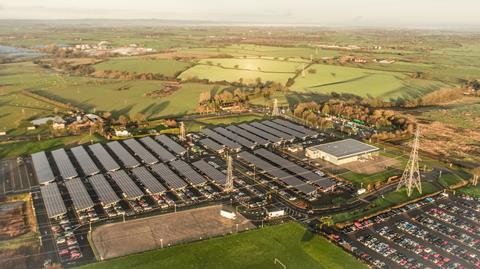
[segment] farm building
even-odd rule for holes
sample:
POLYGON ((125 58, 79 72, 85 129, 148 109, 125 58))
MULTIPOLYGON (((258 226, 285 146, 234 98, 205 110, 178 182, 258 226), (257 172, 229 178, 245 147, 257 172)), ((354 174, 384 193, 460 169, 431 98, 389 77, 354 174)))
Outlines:
POLYGON ((328 161, 336 165, 339 165, 359 160, 363 158, 367 158, 372 156, 378 154, 379 148, 367 144, 353 139, 346 139, 342 140, 313 146, 306 149, 306 156, 312 159, 320 159, 328 161))

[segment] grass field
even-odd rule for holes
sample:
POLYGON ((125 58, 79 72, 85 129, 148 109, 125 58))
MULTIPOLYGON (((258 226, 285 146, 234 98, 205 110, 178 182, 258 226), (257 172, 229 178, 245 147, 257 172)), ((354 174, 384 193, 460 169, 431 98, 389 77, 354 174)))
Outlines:
POLYGON ((294 73, 302 68, 303 63, 294 61, 284 61, 268 59, 250 58, 231 58, 223 59, 213 58, 211 59, 204 59, 198 62, 201 64, 206 64, 223 67, 224 68, 244 70, 271 72, 273 73, 277 72, 282 73, 294 73))
POLYGON ((478 183, 477 186, 473 186, 471 185, 461 188, 457 190, 460 193, 465 194, 473 197, 480 198, 480 186, 478 183))
POLYGON ((131 72, 140 73, 144 73, 163 74, 164 76, 173 77, 175 76, 177 72, 180 72, 188 68, 191 64, 186 62, 182 62, 168 59, 153 59, 146 57, 129 57, 127 58, 112 58, 100 63, 93 66, 96 70, 101 71, 110 70, 131 72))
POLYGON ((280 225, 268 227, 258 230, 193 243, 160 250, 156 250, 134 255, 127 256, 79 267, 85 269, 107 268, 112 269, 128 268, 133 269, 166 268, 187 268, 194 269, 207 268, 211 269, 227 267, 231 269, 250 268, 274 269, 282 267, 273 263, 274 258, 279 258, 289 269, 338 268, 368 268, 345 252, 325 239, 311 233, 295 222, 280 225))
POLYGON ((308 68, 316 70, 314 74, 307 72, 305 77, 300 76, 296 79, 292 89, 296 91, 300 91, 324 93, 334 92, 341 93, 348 93, 360 96, 367 96, 389 98, 401 97, 405 98, 418 97, 430 92, 447 86, 446 84, 439 82, 409 78, 406 74, 399 72, 392 72, 373 70, 351 67, 317 64, 308 68))
POLYGON ((462 128, 476 128, 480 129, 480 101, 475 103, 463 103, 456 105, 454 105, 440 109, 436 109, 423 112, 420 117, 426 119, 443 123, 462 128))
POLYGON ((85 143, 102 141, 101 137, 86 135, 81 136, 72 136, 59 138, 55 138, 46 140, 38 141, 21 142, 15 143, 4 143, 0 144, 0 159, 10 157, 14 157, 19 156, 26 155, 40 151, 47 150, 51 150, 85 143))

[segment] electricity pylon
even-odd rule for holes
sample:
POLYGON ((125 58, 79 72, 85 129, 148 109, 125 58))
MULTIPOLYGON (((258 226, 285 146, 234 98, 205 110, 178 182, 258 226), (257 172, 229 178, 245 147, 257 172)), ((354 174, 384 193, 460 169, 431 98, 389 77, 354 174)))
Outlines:
POLYGON ((184 122, 180 122, 180 140, 182 141, 186 141, 186 134, 184 122))
POLYGON ((275 99, 274 98, 273 103, 272 116, 275 117, 280 116, 280 112, 278 106, 278 101, 279 100, 275 99))
POLYGON ((225 190, 226 192, 230 192, 233 191, 234 186, 233 183, 233 164, 232 157, 229 155, 227 155, 227 173, 226 177, 227 177, 225 186, 225 190))
POLYGON ((421 182, 421 178, 418 161, 419 161, 418 153, 419 145, 419 141, 420 131, 418 127, 417 128, 412 146, 411 154, 399 183, 397 187, 397 190, 406 185, 407 192, 407 196, 410 197, 412 193, 413 187, 416 187, 420 194, 422 193, 421 182))

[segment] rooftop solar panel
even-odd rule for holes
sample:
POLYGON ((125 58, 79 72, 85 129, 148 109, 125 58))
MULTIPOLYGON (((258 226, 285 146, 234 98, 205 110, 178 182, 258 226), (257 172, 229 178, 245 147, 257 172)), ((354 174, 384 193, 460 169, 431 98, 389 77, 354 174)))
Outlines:
POLYGON ((75 208, 75 210, 79 211, 84 210, 90 208, 94 206, 94 204, 85 187, 81 179, 79 178, 76 178, 68 180, 65 183, 67 189, 73 202, 73 204, 75 208))
POLYGON ((138 161, 117 141, 115 141, 107 143, 107 145, 115 154, 120 160, 126 168, 132 168, 136 167, 140 165, 138 161))
POLYGON ((202 176, 197 172, 189 165, 185 162, 181 160, 175 160, 170 163, 172 167, 182 175, 193 185, 200 185, 206 183, 206 179, 202 176))
POLYGON ((188 184, 171 170, 168 166, 162 163, 158 163, 151 166, 152 171, 160 177, 168 185, 173 189, 180 189, 185 188, 188 184))
POLYGON ((262 124, 263 124, 270 127, 280 131, 294 136, 301 139, 305 139, 308 135, 281 125, 271 121, 263 121, 262 124))
POLYGON ((166 135, 159 135, 154 138, 172 151, 178 155, 180 155, 185 154, 187 150, 179 144, 170 138, 166 135))
POLYGON ((297 124, 292 123, 288 121, 280 119, 276 119, 272 121, 274 122, 284 126, 288 127, 288 128, 296 130, 306 134, 312 137, 318 136, 318 133, 302 126, 297 124))
POLYGON ((83 147, 84 146, 79 146, 71 149, 71 150, 73 154, 80 166, 84 174, 87 176, 93 175, 99 173, 100 171, 87 152, 83 147))
POLYGON ((216 151, 218 152, 223 150, 224 148, 225 147, 221 145, 214 141, 209 138, 204 138, 206 139, 201 139, 199 142, 205 147, 214 151, 216 151))
POLYGON ((132 169, 132 172, 135 176, 151 194, 159 194, 163 193, 167 190, 166 189, 145 167, 139 167, 132 169))
POLYGON ((222 127, 218 127, 214 129, 214 131, 244 146, 251 149, 255 147, 255 143, 245 138, 222 127))
POLYGON ((121 200, 120 199, 116 194, 111 186, 102 174, 99 174, 89 177, 89 181, 92 186, 93 187, 103 206, 108 206, 112 204, 116 203, 121 200))
POLYGON ((153 156, 149 151, 142 146, 139 142, 132 138, 133 139, 128 139, 122 142, 133 151, 135 155, 139 157, 144 163, 149 164, 153 164, 158 162, 158 159, 153 156))
POLYGON ((263 138, 273 143, 277 143, 281 142, 282 139, 281 138, 268 133, 247 124, 240 124, 238 126, 245 130, 263 138))
POLYGON ((238 156, 248 162, 253 164, 257 167, 276 178, 281 181, 288 186, 293 188, 305 194, 311 194, 315 193, 316 189, 315 187, 308 183, 304 182, 284 171, 279 168, 272 165, 265 161, 264 161, 248 152, 239 152, 238 156))
POLYGON ((239 150, 241 149, 241 145, 207 128, 203 128, 205 129, 202 129, 202 133, 206 135, 210 138, 229 148, 233 150, 239 150))
POLYGON ((44 151, 40 151, 42 152, 38 152, 31 155, 33 165, 39 184, 44 184, 55 180, 54 176, 46 155, 44 151))
POLYGON ((164 162, 168 162, 174 160, 176 157, 167 150, 162 146, 150 137, 147 136, 140 139, 140 141, 144 144, 151 150, 164 162))
POLYGON ((133 181, 127 173, 123 170, 117 170, 119 171, 109 172, 109 174, 115 182, 120 188, 128 200, 129 199, 135 199, 140 197, 144 195, 144 194, 133 181))
POLYGON ((65 150, 62 148, 63 149, 58 149, 51 152, 61 176, 64 179, 68 179, 73 178, 78 176, 78 175, 65 150))
POLYGON ((368 153, 378 151, 379 148, 359 141, 354 139, 346 139, 343 140, 322 144, 315 146, 310 147, 315 149, 320 150, 334 156, 339 159, 343 159, 360 154, 368 153))
POLYGON ((245 130, 233 125, 232 125, 225 128, 232 132, 233 132, 242 136, 252 141, 253 141, 259 145, 266 146, 268 146, 269 142, 268 140, 264 139, 259 136, 253 134, 245 130))
POLYGON ((118 164, 100 143, 99 143, 88 146, 98 160, 102 165, 106 171, 114 171, 120 169, 120 167, 118 164))
POLYGON ((260 123, 257 122, 253 122, 249 124, 254 127, 262 130, 276 136, 288 141, 292 141, 296 138, 293 136, 288 134, 277 130, 260 123))
POLYGON ((191 164, 194 166, 204 174, 212 180, 216 182, 218 184, 222 186, 226 184, 226 175, 209 164, 203 160, 199 160, 191 164))
POLYGON ((57 217, 68 212, 66 208, 62 197, 58 188, 57 183, 50 183, 40 187, 41 193, 46 209, 48 217, 51 218, 57 217))

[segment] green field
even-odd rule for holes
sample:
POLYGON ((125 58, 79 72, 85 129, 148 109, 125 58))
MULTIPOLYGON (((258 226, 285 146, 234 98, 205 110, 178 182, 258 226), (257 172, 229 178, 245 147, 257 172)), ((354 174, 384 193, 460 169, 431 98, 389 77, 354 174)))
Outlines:
POLYGON ((480 184, 477 184, 477 186, 470 185, 466 187, 461 188, 457 190, 460 193, 468 195, 472 197, 480 198, 480 184))
POLYGON ((113 259, 80 267, 86 269, 106 268, 113 269, 127 268, 132 269, 166 268, 213 269, 219 268, 240 269, 254 268, 277 269, 281 267, 273 262, 276 257, 290 269, 339 268, 349 269, 354 268, 368 268, 345 252, 322 237, 313 234, 294 222, 285 224, 268 227, 262 229, 184 245, 176 246, 162 250, 157 250, 113 259))
POLYGON ((177 73, 182 71, 188 68, 191 64, 186 62, 182 62, 174 60, 168 59, 156 59, 145 57, 130 57, 126 58, 112 58, 105 61, 92 66, 96 69, 94 70, 103 71, 107 70, 122 71, 140 73, 146 73, 161 74, 168 77, 174 77, 177 73))
POLYGON ((283 61, 267 59, 251 58, 231 58, 223 59, 214 58, 210 59, 204 59, 198 62, 201 64, 206 64, 223 67, 223 68, 245 70, 258 71, 262 71, 272 73, 294 73, 301 69, 305 63, 293 61, 283 61))
POLYGON ((420 117, 429 120, 436 121, 447 124, 457 127, 464 128, 480 128, 480 101, 474 103, 464 103, 456 105, 452 105, 441 109, 434 109, 423 112, 420 117))
POLYGON ((302 92, 327 93, 332 92, 343 93, 347 93, 365 97, 366 96, 389 98, 401 97, 405 98, 418 97, 435 90, 448 86, 449 85, 439 82, 411 78, 407 75, 400 72, 390 72, 351 67, 317 64, 308 68, 315 70, 315 73, 306 72, 305 77, 299 76, 292 87, 293 90, 302 92))

